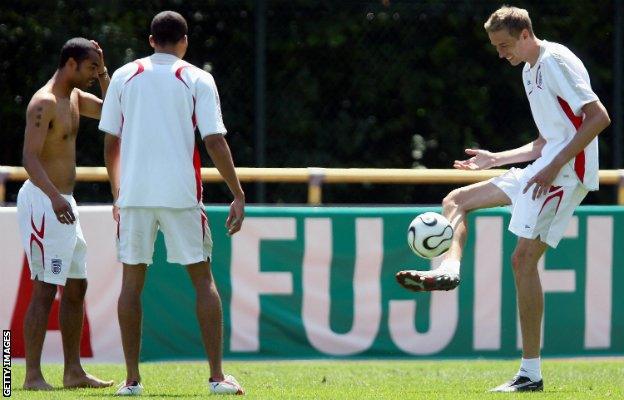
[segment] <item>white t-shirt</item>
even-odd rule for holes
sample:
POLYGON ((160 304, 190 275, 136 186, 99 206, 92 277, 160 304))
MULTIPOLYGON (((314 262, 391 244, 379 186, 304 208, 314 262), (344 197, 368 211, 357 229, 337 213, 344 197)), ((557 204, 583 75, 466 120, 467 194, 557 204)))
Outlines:
POLYGON ((161 53, 156 53, 151 56, 124 65, 113 74, 103 106, 99 129, 121 138, 120 173, 120 190, 117 205, 121 207, 153 207, 190 208, 200 203, 202 191, 199 154, 195 144, 194 128, 199 128, 202 139, 209 135, 226 133, 221 114, 218 92, 213 78, 209 73, 172 55, 161 53))
MULTIPOLYGON (((523 69, 523 81, 534 120, 541 135, 546 141, 540 157, 527 167, 534 170, 534 175, 547 165, 572 139, 583 120, 582 106, 599 99, 591 88, 589 74, 580 59, 563 45, 542 40, 540 56, 532 68, 527 62, 523 69)), ((594 138, 586 148, 562 168, 559 174, 553 183, 557 185, 568 185, 578 181, 589 190, 598 190, 598 139, 594 138)))

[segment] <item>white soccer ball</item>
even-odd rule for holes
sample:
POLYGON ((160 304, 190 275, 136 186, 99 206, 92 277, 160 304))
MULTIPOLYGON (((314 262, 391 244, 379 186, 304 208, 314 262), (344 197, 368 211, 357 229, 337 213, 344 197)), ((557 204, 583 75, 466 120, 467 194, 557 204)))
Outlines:
POLYGON ((443 216, 434 212, 426 212, 413 219, 408 228, 407 239, 408 245, 415 254, 426 259, 431 259, 444 253, 449 249, 453 235, 453 229, 449 221, 443 216))

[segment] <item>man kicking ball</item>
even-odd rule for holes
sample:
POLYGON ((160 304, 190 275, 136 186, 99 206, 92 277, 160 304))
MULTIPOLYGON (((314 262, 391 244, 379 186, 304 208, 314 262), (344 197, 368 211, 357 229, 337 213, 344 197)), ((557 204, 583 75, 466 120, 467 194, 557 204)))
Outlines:
POLYGON ((492 14, 484 25, 486 31, 500 58, 505 58, 513 67, 524 62, 522 79, 539 135, 534 141, 516 149, 495 153, 484 150, 467 149, 469 159, 455 162, 454 168, 466 170, 480 170, 505 165, 534 161, 523 169, 513 168, 500 177, 454 190, 443 200, 443 213, 451 223, 455 232, 451 246, 439 268, 432 271, 407 270, 399 272, 396 277, 401 286, 413 291, 453 290, 460 283, 460 262, 467 235, 466 214, 473 210, 511 204, 512 214, 509 230, 519 237, 512 259, 523 345, 521 368, 512 380, 493 389, 498 392, 541 391, 543 387, 540 365, 540 345, 543 296, 537 265, 547 246, 557 246, 574 211, 589 191, 598 190, 598 134, 610 124, 609 116, 591 87, 588 73, 580 59, 563 45, 536 38, 527 10, 504 6, 492 14))

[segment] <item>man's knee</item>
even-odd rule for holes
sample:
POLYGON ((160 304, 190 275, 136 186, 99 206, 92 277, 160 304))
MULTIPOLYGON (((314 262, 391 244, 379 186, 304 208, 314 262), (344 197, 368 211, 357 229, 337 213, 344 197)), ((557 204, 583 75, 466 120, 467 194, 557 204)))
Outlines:
POLYGON ((142 291, 144 285, 140 282, 131 281, 125 280, 122 284, 120 296, 125 297, 135 297, 140 298, 142 291))
POLYGON ((64 286, 62 301, 69 302, 74 304, 78 304, 83 303, 87 288, 87 279, 68 279, 65 288, 64 286))
POLYGON ((187 270, 192 283, 196 290, 203 290, 210 287, 213 283, 213 280, 209 261, 192 264, 187 266, 187 270))
POLYGON ((537 272, 537 263, 541 254, 534 249, 528 248, 516 248, 512 255, 512 266, 514 274, 517 278, 533 274, 537 272))
POLYGON ((124 270, 123 274, 121 291, 120 296, 126 297, 139 296, 141 295, 144 286, 145 280, 146 266, 142 264, 140 265, 128 265, 124 264, 124 270))
POLYGON ((452 190, 443 200, 442 204, 445 215, 446 214, 456 211, 466 212, 465 205, 465 197, 466 197, 461 188, 452 190))
POLYGON ((33 291, 32 298, 31 302, 36 303, 51 303, 54 299, 56 295, 57 289, 56 285, 36 280, 33 280, 33 291))

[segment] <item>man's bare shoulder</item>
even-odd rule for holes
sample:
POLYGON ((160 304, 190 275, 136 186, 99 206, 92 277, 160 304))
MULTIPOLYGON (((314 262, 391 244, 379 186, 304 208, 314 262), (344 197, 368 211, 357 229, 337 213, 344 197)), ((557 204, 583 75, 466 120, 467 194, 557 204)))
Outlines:
POLYGON ((74 87, 71 94, 72 98, 73 96, 77 96, 79 97, 84 96, 87 92, 84 91, 76 87, 75 89, 74 87))
POLYGON ((45 87, 43 87, 36 92, 32 97, 28 105, 27 112, 37 111, 47 113, 52 113, 56 110, 57 100, 56 96, 50 91, 45 87))

